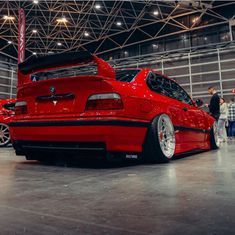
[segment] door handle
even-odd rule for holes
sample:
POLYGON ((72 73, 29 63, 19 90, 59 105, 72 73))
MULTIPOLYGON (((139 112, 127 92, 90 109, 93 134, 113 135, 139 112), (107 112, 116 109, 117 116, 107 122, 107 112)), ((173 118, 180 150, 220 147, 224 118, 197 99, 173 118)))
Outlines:
POLYGON ((188 108, 186 107, 184 107, 183 110, 184 111, 186 111, 184 112, 188 111, 188 108))

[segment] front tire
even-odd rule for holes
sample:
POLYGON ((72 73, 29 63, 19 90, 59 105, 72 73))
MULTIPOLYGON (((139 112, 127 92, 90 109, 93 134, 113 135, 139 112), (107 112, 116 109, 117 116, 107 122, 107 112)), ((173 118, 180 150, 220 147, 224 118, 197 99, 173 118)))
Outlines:
POLYGON ((3 123, 0 123, 0 147, 4 147, 7 146, 10 142, 10 137, 9 126, 3 123))
POLYGON ((148 132, 147 135, 144 148, 144 158, 151 162, 155 162, 162 163, 169 162, 173 156, 175 151, 176 142, 175 138, 175 134, 173 125, 169 116, 165 114, 160 114, 162 115, 157 116, 152 122, 148 132))

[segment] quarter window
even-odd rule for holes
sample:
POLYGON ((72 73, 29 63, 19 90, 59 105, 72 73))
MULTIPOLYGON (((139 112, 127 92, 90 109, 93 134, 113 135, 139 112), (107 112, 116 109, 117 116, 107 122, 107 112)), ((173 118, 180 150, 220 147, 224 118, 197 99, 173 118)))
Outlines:
POLYGON ((132 82, 136 77, 140 71, 139 69, 135 70, 134 69, 130 70, 117 70, 115 71, 116 75, 116 80, 120 81, 121 82, 132 82))

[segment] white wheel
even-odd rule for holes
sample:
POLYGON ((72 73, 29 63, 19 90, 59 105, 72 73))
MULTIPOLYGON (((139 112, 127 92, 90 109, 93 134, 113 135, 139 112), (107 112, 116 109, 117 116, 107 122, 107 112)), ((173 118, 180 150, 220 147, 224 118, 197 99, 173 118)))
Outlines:
POLYGON ((165 114, 161 114, 153 119, 153 120, 146 136, 145 142, 144 145, 143 156, 147 161, 154 162, 161 162, 159 163, 169 162, 170 160, 173 156, 175 152, 176 142, 174 129, 173 125, 169 116, 165 114))
POLYGON ((159 118, 158 120, 157 131, 159 143, 161 150, 165 156, 166 157, 169 159, 171 159, 174 154, 175 150, 176 143, 175 138, 174 127, 168 115, 162 114, 159 118))
POLYGON ((2 147, 6 146, 10 143, 10 139, 9 126, 3 123, 0 123, 0 147, 2 147))

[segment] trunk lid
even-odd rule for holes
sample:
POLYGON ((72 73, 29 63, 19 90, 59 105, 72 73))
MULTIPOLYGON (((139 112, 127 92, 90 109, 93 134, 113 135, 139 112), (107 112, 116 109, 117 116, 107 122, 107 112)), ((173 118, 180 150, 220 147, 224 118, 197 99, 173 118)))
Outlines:
POLYGON ((113 91, 113 89, 109 82, 105 78, 98 76, 85 76, 81 77, 75 77, 71 78, 55 79, 44 81, 37 82, 26 85, 19 90, 19 94, 27 104, 28 114, 31 116, 45 115, 72 114, 76 114, 76 115, 84 113, 87 101, 90 95, 98 93, 104 93, 113 91))
POLYGON ((109 81, 115 81, 115 73, 113 68, 108 63, 97 57, 87 52, 77 52, 73 53, 66 53, 31 59, 19 64, 18 75, 18 92, 17 96, 19 101, 26 101, 27 105, 27 116, 33 118, 40 116, 51 116, 53 115, 57 117, 64 116, 78 115, 82 114, 85 110, 86 103, 89 96, 96 93, 112 92, 113 88, 109 81))

